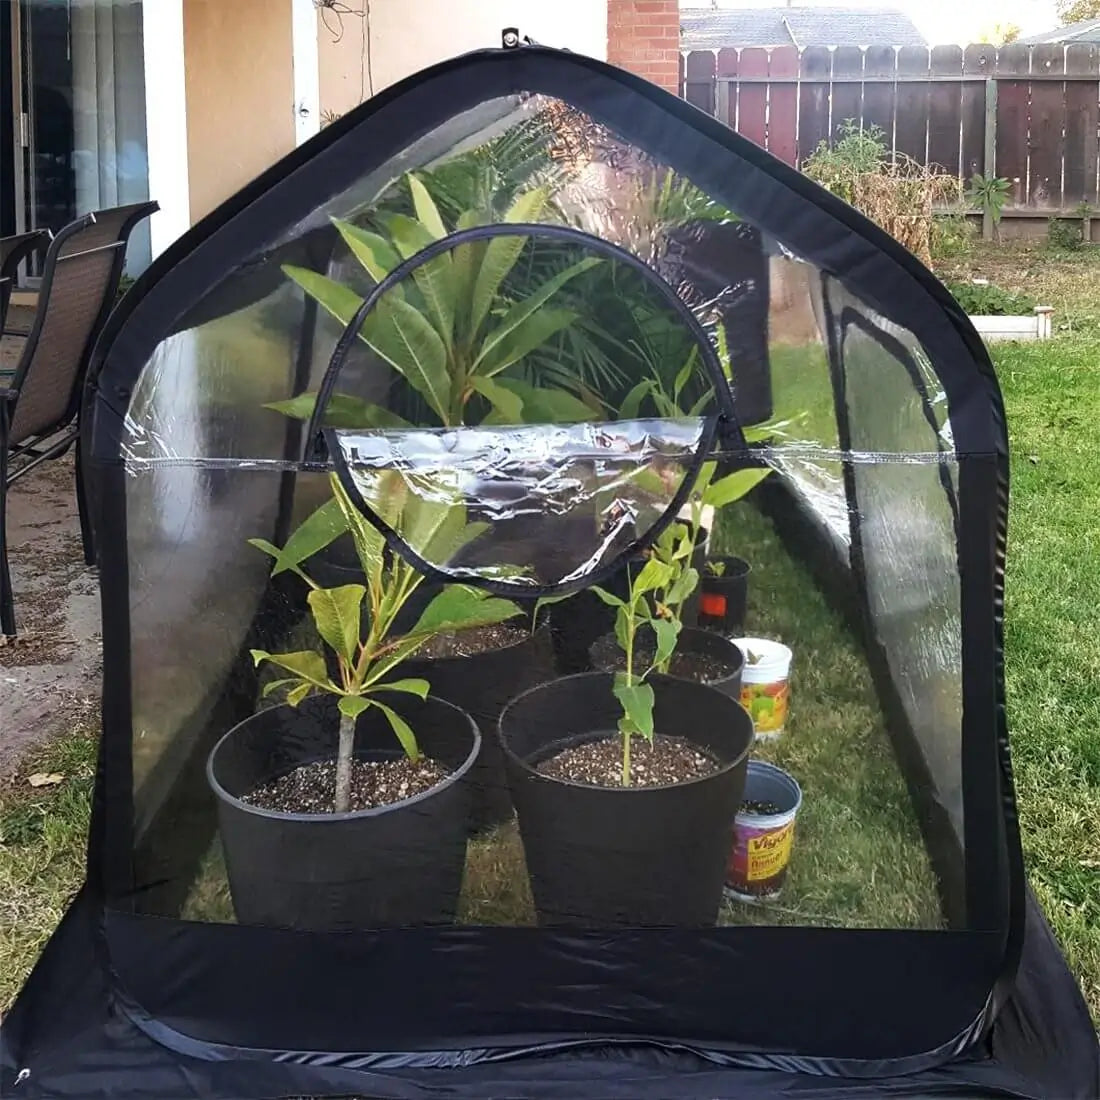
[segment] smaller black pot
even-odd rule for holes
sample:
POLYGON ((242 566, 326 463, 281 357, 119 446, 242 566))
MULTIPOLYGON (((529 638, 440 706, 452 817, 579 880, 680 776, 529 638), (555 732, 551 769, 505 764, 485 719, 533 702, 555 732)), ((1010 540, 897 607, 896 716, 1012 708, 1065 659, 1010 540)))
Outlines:
MULTIPOLYGON (((218 818, 234 908, 241 923, 320 931, 450 923, 454 920, 464 867, 470 795, 467 779, 482 741, 470 717, 444 700, 403 696, 394 704, 413 729, 424 753, 452 771, 445 780, 418 796, 371 810, 341 814, 293 814, 260 809, 241 800, 241 796, 300 765, 336 757, 339 715, 332 699, 309 699, 297 708, 284 705, 261 711, 230 730, 213 749, 207 763, 207 779, 218 801, 218 818)), ((359 759, 386 759, 401 756, 391 728, 382 713, 371 708, 357 721, 355 753, 359 759)))
MULTIPOLYGON (((706 685, 739 702, 741 694, 741 682, 745 659, 744 654, 734 642, 716 633, 699 628, 683 627, 678 638, 676 652, 709 657, 721 662, 731 670, 728 674, 718 679, 706 681, 706 685)), ((602 672, 612 672, 625 666, 621 648, 613 635, 606 635, 595 643, 590 652, 591 663, 594 670, 602 672), (608 653, 615 657, 615 664, 599 659, 608 653)), ((645 627, 637 633, 640 639, 653 644, 651 627, 645 627)))
POLYGON ((547 926, 618 927, 709 926, 716 922, 733 834, 733 820, 741 800, 753 732, 751 718, 737 702, 707 686, 667 677, 650 677, 655 693, 655 724, 658 732, 683 737, 714 756, 723 765, 713 774, 684 783, 658 787, 599 787, 555 779, 539 773, 536 765, 566 748, 589 741, 616 736, 620 707, 612 692, 613 676, 601 672, 567 677, 534 688, 513 700, 501 716, 500 731, 539 922, 547 926))
POLYGON ((748 583, 751 566, 742 559, 730 556, 709 559, 725 566, 722 575, 715 575, 704 569, 702 575, 698 622, 699 626, 728 636, 737 636, 743 633, 747 609, 747 597, 748 583))

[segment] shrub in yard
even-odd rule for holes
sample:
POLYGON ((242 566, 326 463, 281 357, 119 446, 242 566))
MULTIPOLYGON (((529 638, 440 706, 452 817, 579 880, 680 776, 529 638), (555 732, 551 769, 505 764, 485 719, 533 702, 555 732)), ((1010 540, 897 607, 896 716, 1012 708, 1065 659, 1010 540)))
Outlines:
POLYGON ((967 314, 973 316, 1001 316, 1030 314, 1034 311, 1035 302, 1023 295, 1015 294, 993 284, 968 282, 948 282, 946 286, 967 314))
POLYGON ((935 217, 931 227, 931 253, 933 260, 954 259, 968 254, 977 233, 977 227, 962 214, 949 214, 935 217))
POLYGON ((870 218, 929 266, 932 262, 932 242, 935 204, 957 203, 961 197, 961 186, 958 180, 931 167, 922 166, 906 155, 888 148, 883 129, 873 125, 863 127, 850 118, 841 124, 836 141, 831 145, 824 140, 803 166, 803 171, 811 178, 870 218))
POLYGON ((1050 249, 1056 252, 1075 252, 1081 249, 1084 243, 1083 226, 1071 221, 1053 217, 1048 220, 1047 242, 1050 249))

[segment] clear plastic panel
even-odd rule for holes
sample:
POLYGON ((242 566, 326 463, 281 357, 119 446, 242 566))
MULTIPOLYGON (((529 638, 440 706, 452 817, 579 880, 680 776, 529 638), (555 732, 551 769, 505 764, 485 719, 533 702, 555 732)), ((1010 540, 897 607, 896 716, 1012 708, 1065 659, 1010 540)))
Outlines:
POLYGON ((649 534, 670 508, 703 444, 704 423, 699 421, 656 420, 572 425, 330 433, 360 506, 384 521, 420 561, 456 577, 506 582, 520 589, 563 585, 593 575, 649 534), (427 522, 425 512, 453 517, 465 530, 462 539, 440 541, 436 535, 444 520, 427 522))
POLYGON ((917 359, 902 360, 913 341, 890 343, 898 332, 881 330, 861 314, 853 312, 844 329, 843 354, 852 447, 866 456, 855 468, 855 499, 868 601, 875 629, 888 657, 891 673, 933 781, 936 798, 948 812, 961 838, 963 824, 961 746, 961 649, 960 586, 957 544, 957 465, 948 443, 949 425, 936 412, 933 393, 915 384, 914 375, 923 371, 917 359))

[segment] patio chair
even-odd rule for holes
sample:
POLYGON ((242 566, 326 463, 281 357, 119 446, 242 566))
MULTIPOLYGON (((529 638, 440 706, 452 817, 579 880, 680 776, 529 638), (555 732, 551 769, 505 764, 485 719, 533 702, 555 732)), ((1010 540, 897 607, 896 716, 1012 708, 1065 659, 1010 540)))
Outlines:
POLYGON ((9 304, 12 287, 10 279, 0 277, 0 334, 4 332, 4 327, 7 310, 9 304))
MULTIPOLYGON (((0 633, 15 634, 14 602, 7 559, 6 496, 9 486, 44 461, 63 456, 78 438, 77 423, 83 380, 93 346, 114 303, 123 268, 127 244, 134 227, 159 208, 153 201, 86 214, 57 233, 46 252, 37 311, 20 359, 10 377, 0 378, 0 633)), ((94 565, 94 552, 78 446, 76 478, 77 496, 86 562, 94 565)))
MULTIPOLYGON (((49 242, 51 235, 47 231, 37 230, 30 232, 0 239, 0 280, 9 280, 9 294, 13 290, 17 280, 17 272, 20 264, 49 242)), ((17 336, 24 337, 29 334, 25 331, 7 330, 3 311, 0 309, 0 336, 17 336)))

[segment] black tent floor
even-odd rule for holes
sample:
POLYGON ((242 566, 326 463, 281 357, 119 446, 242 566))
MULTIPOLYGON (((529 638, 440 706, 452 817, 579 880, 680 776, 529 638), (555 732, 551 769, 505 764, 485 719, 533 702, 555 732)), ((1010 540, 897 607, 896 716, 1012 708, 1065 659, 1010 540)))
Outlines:
POLYGON ((94 905, 82 894, 62 922, 0 1031, 0 1096, 17 1100, 276 1100, 291 1097, 362 1097, 377 1100, 522 1100, 763 1100, 774 1097, 803 1097, 818 1100, 883 1097, 934 1098, 1010 1097, 1031 1100, 1098 1100, 1100 1096, 1100 1049, 1088 1012, 1035 899, 1029 899, 1027 936, 1015 994, 1001 1014, 986 1053, 912 1076, 851 1080, 761 1069, 720 1067, 676 1050, 619 1046, 450 1069, 378 1072, 333 1066, 294 1064, 293 1055, 256 1060, 210 1061, 186 1057, 158 1045, 113 1006, 110 989, 97 960, 94 905))

